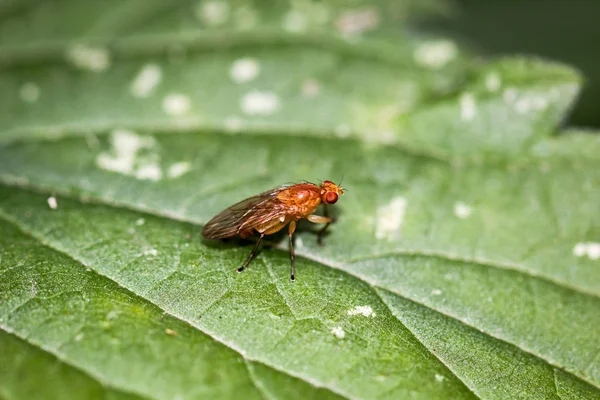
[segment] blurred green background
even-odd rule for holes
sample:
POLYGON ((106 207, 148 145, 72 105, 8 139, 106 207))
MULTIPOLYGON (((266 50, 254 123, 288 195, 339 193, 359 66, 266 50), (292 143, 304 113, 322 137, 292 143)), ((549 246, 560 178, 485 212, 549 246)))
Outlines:
POLYGON ((455 8, 449 16, 437 20, 424 22, 428 30, 448 34, 469 45, 477 52, 489 56, 523 54, 534 55, 571 64, 580 70, 585 76, 584 88, 580 99, 566 123, 571 126, 599 128, 600 124, 600 38, 600 0, 451 0, 455 8))

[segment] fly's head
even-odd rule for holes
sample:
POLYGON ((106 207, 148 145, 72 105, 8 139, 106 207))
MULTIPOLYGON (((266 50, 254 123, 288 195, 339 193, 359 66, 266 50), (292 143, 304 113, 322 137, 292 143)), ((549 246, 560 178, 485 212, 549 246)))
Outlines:
POLYGON ((344 193, 343 187, 341 185, 337 185, 331 181, 325 180, 321 185, 321 190, 320 192, 322 201, 326 204, 333 204, 337 202, 340 195, 343 195, 344 193))

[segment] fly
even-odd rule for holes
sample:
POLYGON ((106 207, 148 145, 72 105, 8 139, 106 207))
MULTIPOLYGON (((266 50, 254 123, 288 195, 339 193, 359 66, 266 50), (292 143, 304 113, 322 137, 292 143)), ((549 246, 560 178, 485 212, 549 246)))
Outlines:
POLYGON ((332 220, 327 214, 327 206, 323 217, 313 213, 322 202, 325 206, 335 204, 344 191, 341 185, 337 185, 330 181, 325 181, 319 186, 312 183, 302 183, 289 186, 282 186, 246 199, 229 207, 210 220, 203 229, 202 234, 206 239, 223 239, 237 236, 243 238, 260 235, 252 251, 241 267, 235 271, 240 272, 245 269, 254 257, 264 236, 274 234, 288 225, 288 231, 291 266, 290 277, 293 282, 295 278, 295 259, 293 243, 293 238, 297 221, 304 219, 317 224, 325 224, 323 228, 318 231, 317 236, 318 243, 322 245, 322 236, 332 220))

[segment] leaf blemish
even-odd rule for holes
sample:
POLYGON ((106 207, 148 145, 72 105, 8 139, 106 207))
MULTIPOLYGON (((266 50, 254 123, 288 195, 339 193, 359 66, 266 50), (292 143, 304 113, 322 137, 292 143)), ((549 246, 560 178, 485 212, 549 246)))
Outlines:
POLYGON ((101 72, 109 68, 110 64, 110 54, 106 48, 100 47, 93 47, 81 44, 77 44, 70 47, 67 51, 66 57, 75 67, 95 72, 101 72))
POLYGON ((493 92, 495 92, 499 90, 502 84, 500 76, 497 72, 491 72, 489 73, 488 73, 485 79, 485 85, 488 91, 493 92))
POLYGON ((140 71, 133 81, 130 87, 130 91, 133 96, 139 98, 147 98, 155 88, 159 85, 162 78, 162 69, 157 64, 147 64, 140 71))
POLYGON ((171 329, 167 329, 169 328, 165 329, 165 333, 170 336, 177 336, 178 334, 177 332, 171 329))
POLYGON ((56 198, 53 196, 52 196, 47 199, 47 201, 49 206, 52 210, 56 210, 58 208, 58 204, 56 198))
POLYGON ((516 111, 520 114, 526 114, 532 111, 543 111, 548 107, 549 103, 548 99, 544 95, 538 94, 540 95, 526 96, 522 97, 517 100, 514 106, 516 111))
POLYGON ((474 119, 476 115, 477 111, 475 99, 472 93, 464 93, 460 98, 460 116, 463 121, 470 121, 474 119))
POLYGON ((35 83, 31 82, 27 82, 22 85, 19 92, 21 99, 25 102, 31 104, 36 102, 39 98, 41 92, 39 86, 35 83))
POLYGON ((311 98, 316 96, 320 93, 321 89, 319 82, 313 79, 308 79, 303 82, 302 89, 302 95, 306 97, 311 98))
POLYGON ((117 129, 111 133, 110 139, 111 145, 111 152, 100 152, 96 158, 96 165, 100 168, 109 171, 137 177, 139 179, 144 179, 159 180, 162 174, 155 160, 150 160, 144 165, 140 166, 137 172, 134 173, 134 168, 136 164, 136 157, 139 150, 144 148, 149 149, 155 146, 155 140, 151 137, 138 135, 134 132, 122 129, 117 129))
POLYGON ((458 54, 458 50, 457 46, 453 41, 447 40, 438 40, 436 41, 428 42, 418 46, 414 52, 413 56, 416 62, 422 66, 434 69, 440 69, 454 59, 458 54))
POLYGON ((298 10, 291 10, 283 17, 283 27, 286 31, 294 33, 299 33, 307 30, 308 26, 308 22, 305 13, 298 10))
POLYGON ((455 216, 461 219, 465 219, 467 218, 471 215, 472 211, 472 207, 463 202, 459 201, 454 204, 454 212, 455 216))
POLYGON ((234 61, 230 69, 230 76, 232 81, 239 84, 249 82, 255 79, 258 75, 260 71, 260 67, 259 62, 252 58, 242 58, 234 61))
POLYGON ((146 180, 159 181, 162 177, 162 171, 157 163, 153 162, 150 162, 140 166, 137 170, 135 176, 138 179, 142 180, 146 180))
POLYGON ((226 1, 218 0, 212 1, 205 1, 199 2, 196 11, 196 16, 206 24, 210 26, 216 26, 223 25, 229 18, 230 10, 230 6, 226 1))
POLYGON ((573 250, 573 254, 577 257, 582 257, 587 255, 588 258, 592 260, 600 260, 600 243, 589 242, 587 243, 578 243, 574 246, 573 250))
POLYGON ((372 307, 370 306, 356 306, 352 309, 348 310, 348 315, 352 316, 361 315, 367 317, 375 317, 376 315, 373 311, 372 307))
POLYGON ((363 9, 352 10, 342 13, 336 22, 336 26, 339 32, 345 37, 362 35, 360 34, 374 29, 379 25, 380 19, 378 10, 374 8, 367 8, 363 9))
POLYGON ((191 167, 190 163, 188 162, 177 162, 179 163, 175 163, 170 166, 167 172, 167 176, 172 179, 177 178, 185 174, 190 171, 191 167))
POLYGON ((144 251, 144 255, 156 256, 158 255, 158 251, 155 249, 151 249, 144 251))
POLYGON ((277 111, 280 107, 280 102, 279 98, 275 93, 271 92, 253 90, 244 95, 241 100, 241 108, 244 113, 248 115, 269 115, 277 111))
POLYGON ((180 116, 186 113, 190 110, 191 106, 191 102, 189 97, 183 94, 179 93, 171 93, 166 96, 163 100, 162 105, 163 111, 167 114, 173 116, 180 116))
POLYGON ((404 218, 407 205, 407 200, 401 196, 393 198, 389 204, 379 207, 377 211, 376 238, 381 240, 384 239, 391 240, 398 236, 401 227, 404 221, 404 218))
POLYGON ((342 327, 338 326, 331 329, 331 333, 339 339, 343 339, 345 336, 345 332, 342 327))
POLYGON ((438 382, 444 382, 442 381, 446 378, 444 376, 439 374, 435 374, 435 380, 438 382))
POLYGON ((116 310, 111 310, 113 311, 110 311, 106 318, 107 320, 111 320, 116 318, 119 314, 120 312, 116 310))

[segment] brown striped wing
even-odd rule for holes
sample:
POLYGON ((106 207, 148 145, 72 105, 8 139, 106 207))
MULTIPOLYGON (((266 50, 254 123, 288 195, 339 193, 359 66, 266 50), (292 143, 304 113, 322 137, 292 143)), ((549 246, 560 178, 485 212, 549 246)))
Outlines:
POLYGON ((277 199, 278 193, 288 188, 284 186, 260 194, 246 199, 239 202, 226 209, 214 217, 207 223, 202 232, 203 236, 208 239, 222 239, 237 236, 248 236, 253 233, 254 229, 260 225, 286 215, 286 206, 277 199))

